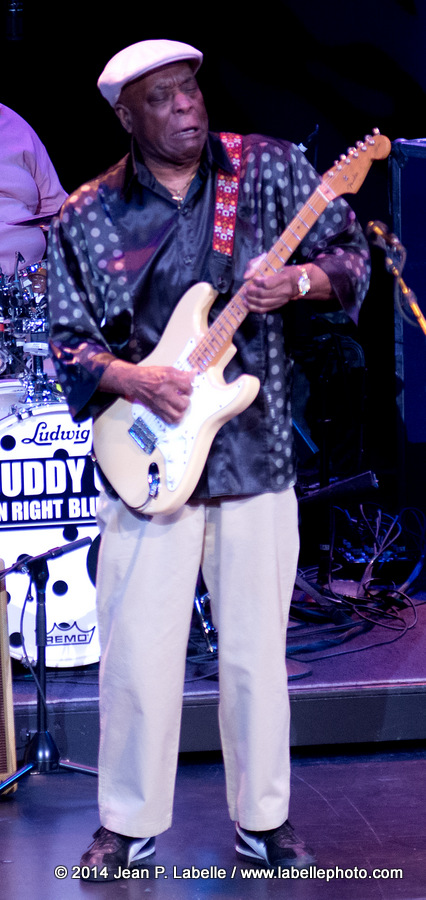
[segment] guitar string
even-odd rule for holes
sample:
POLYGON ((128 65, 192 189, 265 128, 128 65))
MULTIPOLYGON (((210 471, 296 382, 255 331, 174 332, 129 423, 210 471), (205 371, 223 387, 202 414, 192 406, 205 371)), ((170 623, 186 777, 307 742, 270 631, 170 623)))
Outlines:
MULTIPOLYGON (((231 339, 234 333, 244 320, 248 312, 244 302, 243 291, 243 286, 236 294, 212 324, 188 357, 188 361, 192 366, 195 362, 203 371, 212 362, 231 339), (234 316, 237 324, 235 326, 229 319, 229 315, 234 316), (238 315, 234 315, 234 308, 238 311, 238 315), (218 348, 213 345, 216 340, 218 348), (226 333, 223 339, 221 332, 226 333)), ((260 264, 259 269, 260 274, 267 274, 269 268, 275 273, 282 267, 319 216, 327 206, 328 202, 320 191, 318 187, 295 216, 293 222, 297 219, 301 223, 303 233, 299 234, 292 227, 288 226, 260 264), (270 256, 276 256, 281 264, 277 270, 272 264, 270 256), (290 233, 295 239, 294 246, 287 244, 285 239, 290 233), (289 255, 279 253, 277 248, 284 247, 289 255), (318 209, 314 206, 318 202, 318 209)))

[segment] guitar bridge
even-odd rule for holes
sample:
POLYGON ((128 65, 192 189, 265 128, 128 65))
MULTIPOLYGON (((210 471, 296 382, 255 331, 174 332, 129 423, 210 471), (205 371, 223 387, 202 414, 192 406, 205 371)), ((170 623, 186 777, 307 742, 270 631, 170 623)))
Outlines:
POLYGON ((137 417, 128 432, 130 435, 143 450, 149 455, 151 455, 157 444, 157 437, 146 424, 142 417, 137 417))

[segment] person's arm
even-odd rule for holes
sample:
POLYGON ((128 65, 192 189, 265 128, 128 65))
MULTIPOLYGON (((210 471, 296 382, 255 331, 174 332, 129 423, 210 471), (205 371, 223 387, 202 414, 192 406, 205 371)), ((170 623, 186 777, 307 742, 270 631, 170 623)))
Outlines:
MULTIPOLYGON (((308 300, 328 301, 337 308, 341 307, 356 322, 369 283, 370 273, 370 258, 367 240, 353 211, 343 197, 337 197, 327 205, 281 271, 262 277, 251 268, 244 275, 251 280, 246 289, 249 308, 254 312, 265 312, 283 307, 289 302, 301 298, 297 283, 304 268, 310 280, 310 288, 306 295, 308 300)), ((258 225, 263 236, 264 249, 268 253, 277 237, 276 226, 284 231, 311 196, 322 180, 300 149, 286 142, 272 141, 266 145, 262 144, 256 160, 256 179, 247 180, 251 192, 246 201, 252 204, 258 225)))
POLYGON ((31 162, 32 174, 38 191, 39 197, 38 207, 36 211, 36 215, 53 215, 57 213, 67 198, 67 194, 61 184, 55 168, 51 160, 45 147, 34 131, 33 136, 33 143, 34 147, 33 158, 31 162))
POLYGON ((191 381, 193 376, 193 372, 183 372, 171 367, 149 366, 140 366, 115 358, 104 371, 99 383, 99 390, 120 395, 131 401, 137 401, 146 406, 168 423, 178 422, 182 417, 189 404, 189 396, 192 391, 191 381))
POLYGON ((299 291, 299 281, 302 275, 306 275, 309 281, 309 298, 314 300, 325 301, 331 300, 335 296, 328 274, 318 266, 312 263, 307 263, 306 266, 286 266, 277 273, 263 276, 254 274, 256 268, 251 268, 245 273, 248 281, 245 293, 245 298, 251 312, 266 313, 279 308, 292 301, 298 300, 304 294, 299 291))
POLYGON ((101 284, 94 273, 81 224, 71 205, 67 204, 64 216, 54 221, 49 235, 48 274, 50 344, 60 383, 66 396, 71 413, 77 421, 96 416, 118 396, 143 403, 168 423, 175 422, 181 418, 189 403, 193 373, 180 371, 170 366, 142 366, 118 358, 114 349, 105 338, 102 327, 104 300, 101 284))

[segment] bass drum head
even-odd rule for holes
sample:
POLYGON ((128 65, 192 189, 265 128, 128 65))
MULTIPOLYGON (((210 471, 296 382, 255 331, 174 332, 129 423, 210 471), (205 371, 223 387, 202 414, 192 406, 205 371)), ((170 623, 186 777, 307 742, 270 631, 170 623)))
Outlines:
MULTIPOLYGON (((25 529, 16 534, 0 533, 0 555, 4 560, 6 569, 22 555, 37 556, 57 546, 62 547, 67 544, 67 533, 74 541, 89 536, 93 541, 91 545, 80 547, 55 559, 47 560, 49 576, 46 587, 46 666, 51 668, 83 666, 99 662, 100 654, 96 609, 96 593, 93 577, 97 567, 93 563, 93 554, 99 544, 99 533, 96 525, 89 525, 70 532, 66 529, 25 529)), ((13 572, 6 576, 6 589, 10 599, 8 606, 8 622, 10 653, 13 658, 25 664, 27 655, 32 664, 37 660, 37 653, 35 629, 36 621, 36 586, 31 586, 32 600, 25 602, 30 584, 30 575, 13 572)))
MULTIPOLYGON (((99 532, 96 522, 96 505, 99 488, 91 455, 92 443, 91 421, 78 426, 73 422, 66 403, 24 406, 21 411, 0 420, 0 555, 7 571, 22 555, 33 557, 82 538, 91 537, 92 543, 47 561, 48 577, 46 588, 46 665, 53 668, 89 665, 99 661, 100 655, 96 609, 95 582, 99 532)), ((25 664, 27 658, 33 663, 37 658, 36 635, 36 589, 32 586, 30 599, 26 600, 30 583, 29 574, 11 572, 6 577, 6 590, 10 598, 8 605, 8 625, 11 656, 25 664)))

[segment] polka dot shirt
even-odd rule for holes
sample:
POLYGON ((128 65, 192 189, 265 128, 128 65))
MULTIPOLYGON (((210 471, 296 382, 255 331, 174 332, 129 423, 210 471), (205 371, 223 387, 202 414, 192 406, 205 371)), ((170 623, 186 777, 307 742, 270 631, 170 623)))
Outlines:
MULTIPOLYGON (((218 267, 211 245, 217 167, 224 167, 224 150, 218 137, 211 134, 203 162, 183 205, 178 206, 140 162, 137 166, 131 156, 71 195, 51 230, 49 253, 49 308, 52 345, 60 378, 74 416, 78 419, 97 414, 111 398, 97 391, 97 384, 112 355, 138 363, 156 346, 172 311, 187 288, 199 281, 209 281, 220 292, 210 314, 213 319, 241 284, 249 260, 269 250, 318 185, 319 177, 298 148, 288 142, 252 135, 245 137, 232 266, 218 267)), ((279 310, 266 316, 249 314, 233 338, 237 351, 224 373, 228 382, 243 372, 256 375, 261 381, 260 393, 248 409, 224 425, 217 433, 195 495, 202 497, 239 496, 286 489, 295 484, 291 410, 291 359, 286 349, 286 314, 279 310)), ((314 262, 326 272, 342 308, 356 321, 369 281, 370 270, 367 243, 353 212, 344 199, 338 198, 328 204, 289 262, 314 262)))

